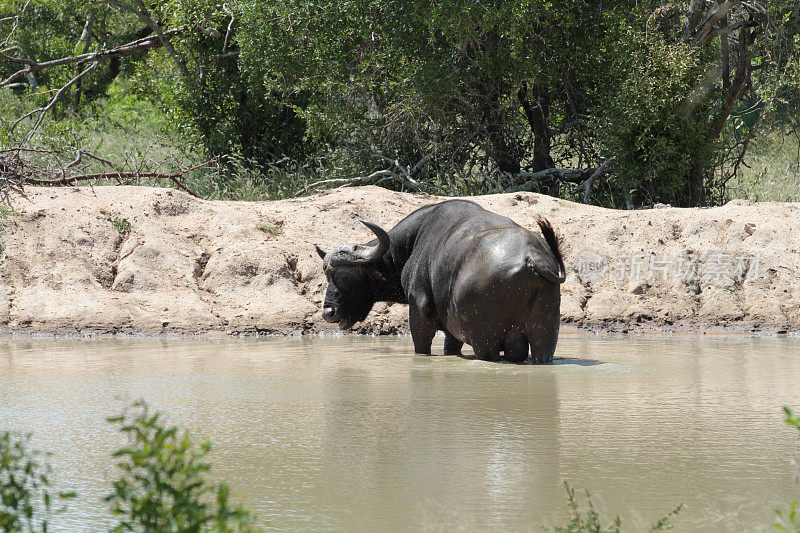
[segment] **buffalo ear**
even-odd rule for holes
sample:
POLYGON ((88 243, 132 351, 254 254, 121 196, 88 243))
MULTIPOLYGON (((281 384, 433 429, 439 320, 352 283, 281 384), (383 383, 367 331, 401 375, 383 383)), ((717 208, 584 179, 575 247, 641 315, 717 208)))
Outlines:
POLYGON ((327 255, 325 251, 321 249, 318 245, 315 245, 316 252, 317 252, 320 257, 324 260, 326 256, 327 255))

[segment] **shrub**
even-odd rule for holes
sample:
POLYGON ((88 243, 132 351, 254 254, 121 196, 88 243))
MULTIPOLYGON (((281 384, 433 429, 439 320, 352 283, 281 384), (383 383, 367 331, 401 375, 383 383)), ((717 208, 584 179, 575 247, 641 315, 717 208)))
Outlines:
POLYGON ((21 436, 15 433, 5 431, 0 433, 0 529, 5 532, 34 531, 48 531, 50 514, 57 514, 63 511, 64 507, 53 508, 56 499, 63 501, 75 497, 75 493, 59 493, 54 497, 50 490, 50 479, 51 467, 45 460, 49 454, 29 450, 30 435, 21 436))
MULTIPOLYGON (((693 91, 702 75, 703 61, 698 57, 705 52, 683 43, 667 43, 658 35, 644 36, 631 29, 632 35, 623 47, 629 52, 620 51, 616 56, 623 65, 618 68, 625 74, 617 98, 611 101, 601 119, 602 143, 607 154, 616 156, 614 185, 630 196, 634 205, 651 204, 659 202, 675 205, 690 205, 691 172, 697 167, 703 168, 706 174, 712 170, 715 152, 707 147, 710 126, 708 122, 713 101, 709 95, 693 97, 693 91)), ((707 187, 705 175, 700 186, 707 187)))
MULTIPOLYGON (((779 531, 793 533, 800 533, 800 505, 797 500, 790 503, 789 512, 775 510, 779 521, 774 525, 779 531)), ((785 422, 789 425, 796 428, 800 431, 800 417, 793 410, 788 407, 784 407, 784 412, 786 416, 785 422)))
MULTIPOLYGON (((594 507, 590 494, 586 491, 588 509, 585 513, 581 512, 579 505, 575 496, 575 492, 565 480, 564 484, 568 498, 568 506, 570 513, 570 522, 565 526, 559 526, 555 528, 555 533, 621 533, 622 519, 617 515, 610 523, 605 524, 600 514, 594 507)), ((673 527, 668 521, 680 512, 684 504, 680 504, 673 510, 653 524, 649 530, 650 532, 667 530, 673 527)))
POLYGON ((129 444, 112 454, 120 460, 117 465, 124 474, 113 482, 114 492, 105 498, 112 504, 112 512, 120 521, 112 531, 198 532, 257 531, 248 512, 241 506, 232 506, 229 501, 229 488, 225 483, 211 484, 204 475, 211 469, 205 458, 212 446, 207 440, 196 446, 188 433, 175 426, 163 424, 161 412, 151 414, 146 402, 140 401, 133 404, 131 411, 106 419, 119 425, 119 431, 128 436, 129 444))

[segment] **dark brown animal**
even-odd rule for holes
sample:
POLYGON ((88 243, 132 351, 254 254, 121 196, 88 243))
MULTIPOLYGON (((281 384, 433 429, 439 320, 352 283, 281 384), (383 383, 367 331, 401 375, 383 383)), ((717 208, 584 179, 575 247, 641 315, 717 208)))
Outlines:
POLYGON ((445 332, 444 354, 460 354, 464 342, 472 346, 476 357, 487 360, 499 360, 501 351, 505 360, 519 363, 526 360, 530 351, 536 363, 551 362, 557 342, 560 319, 560 285, 566 277, 558 240, 549 222, 538 218, 541 236, 522 227, 505 217, 492 213, 470 201, 452 200, 421 208, 409 215, 388 232, 372 223, 361 220, 378 238, 366 244, 345 244, 328 253, 317 247, 329 283, 323 308, 323 318, 347 330, 365 318, 376 301, 408 303, 410 326, 416 353, 430 354, 432 341, 438 329, 445 332))

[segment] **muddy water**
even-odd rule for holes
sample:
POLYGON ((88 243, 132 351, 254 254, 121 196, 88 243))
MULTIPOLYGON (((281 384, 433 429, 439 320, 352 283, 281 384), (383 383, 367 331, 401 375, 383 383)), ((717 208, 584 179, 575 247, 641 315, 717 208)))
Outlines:
POLYGON ((228 480, 234 493, 272 527, 296 530, 530 530, 562 523, 566 517, 563 481, 592 491, 597 505, 608 514, 621 514, 627 526, 645 526, 682 501, 687 506, 675 523, 679 531, 732 531, 769 529, 775 508, 800 497, 790 460, 800 455, 800 439, 781 422, 780 405, 800 406, 800 338, 563 335, 556 365, 523 366, 410 355, 411 342, 405 338, 158 340, 0 341, 0 427, 33 432, 36 447, 51 450, 60 487, 76 489, 82 496, 58 522, 60 531, 100 530, 109 519, 102 500, 115 473, 108 453, 122 443, 102 419, 139 397, 170 413, 170 419, 215 442, 213 475, 228 480))

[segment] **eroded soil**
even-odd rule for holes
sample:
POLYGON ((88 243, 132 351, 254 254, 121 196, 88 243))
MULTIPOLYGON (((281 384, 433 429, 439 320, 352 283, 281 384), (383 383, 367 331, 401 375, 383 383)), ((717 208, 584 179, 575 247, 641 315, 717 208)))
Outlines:
MULTIPOLYGON (((12 196, 13 211, 4 221, 0 234, 4 249, 0 263, 0 333, 146 333, 304 333, 334 330, 319 316, 326 282, 313 244, 329 249, 344 242, 367 241, 373 237, 357 219, 373 220, 388 229, 413 210, 444 198, 398 193, 375 187, 340 189, 304 198, 262 203, 202 201, 175 190, 141 187, 28 188, 23 196, 12 196)), ((604 330, 723 330, 776 332, 800 330, 800 204, 733 202, 719 208, 618 211, 578 204, 532 193, 511 193, 471 199, 534 230, 536 214, 547 217, 562 236, 568 278, 562 289, 562 326, 569 328, 604 330)), ((393 333, 407 330, 407 306, 380 304, 357 329, 362 332, 393 333)))

